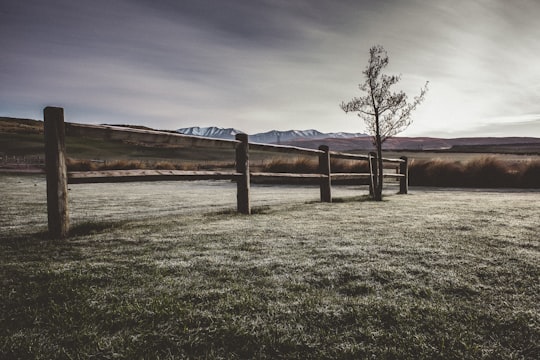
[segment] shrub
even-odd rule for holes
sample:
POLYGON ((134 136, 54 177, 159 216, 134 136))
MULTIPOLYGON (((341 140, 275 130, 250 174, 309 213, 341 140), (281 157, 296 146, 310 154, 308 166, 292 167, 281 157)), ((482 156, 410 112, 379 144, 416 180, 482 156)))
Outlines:
POLYGON ((464 170, 462 165, 458 162, 444 161, 440 159, 434 159, 436 160, 422 161, 418 161, 412 160, 409 169, 409 182, 411 185, 426 186, 463 186, 463 174, 464 170))
POLYGON ((195 164, 189 163, 178 163, 167 161, 148 162, 137 160, 114 160, 106 161, 86 160, 67 158, 66 162, 68 171, 87 171, 110 170, 126 170, 145 169, 168 170, 195 170, 199 167, 195 164))
POLYGON ((349 160, 337 159, 331 159, 331 168, 332 172, 339 173, 369 173, 369 163, 366 161, 349 160))
MULTIPOLYGON (((261 168, 262 172, 285 173, 318 173, 318 160, 305 158, 297 158, 290 160, 281 158, 277 158, 263 164, 261 168)), ((361 161, 337 159, 331 159, 331 163, 330 168, 333 173, 362 173, 369 172, 369 166, 367 161, 361 161)))
POLYGON ((518 185, 515 174, 510 171, 508 164, 505 163, 493 157, 483 157, 471 160, 464 165, 464 176, 465 186, 472 187, 513 187, 518 185))
POLYGON ((68 170, 71 171, 92 171, 97 170, 100 164, 92 161, 90 160, 78 160, 70 158, 66 158, 66 165, 68 170))
POLYGON ((453 161, 446 161, 439 159, 424 161, 411 161, 409 171, 409 183, 414 186, 470 187, 491 188, 511 187, 532 188, 540 188, 540 161, 532 161, 516 167, 509 162, 502 161, 493 157, 481 157, 464 163, 453 161))
POLYGON ((105 162, 102 168, 104 170, 125 170, 142 169, 146 169, 147 167, 145 162, 137 160, 115 160, 111 161, 105 162))
POLYGON ((159 161, 152 166, 152 168, 160 170, 177 170, 178 168, 179 167, 175 164, 170 162, 164 161, 159 161))
POLYGON ((521 173, 521 187, 528 188, 540 188, 540 161, 532 161, 526 164, 523 169, 521 173))
POLYGON ((277 158, 263 164, 261 168, 262 172, 285 173, 314 173, 318 172, 318 164, 315 160, 304 158, 296 158, 292 160, 277 158))

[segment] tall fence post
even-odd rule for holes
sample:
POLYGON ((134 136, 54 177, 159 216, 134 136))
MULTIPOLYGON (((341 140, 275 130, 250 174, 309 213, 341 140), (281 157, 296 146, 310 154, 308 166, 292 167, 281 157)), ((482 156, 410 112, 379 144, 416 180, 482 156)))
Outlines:
POLYGON ((319 155, 319 172, 322 176, 320 182, 320 194, 321 202, 332 202, 331 191, 331 179, 330 158, 329 147, 325 145, 319 146, 319 150, 323 151, 324 153, 319 155))
POLYGON ((408 176, 409 178, 408 171, 408 159, 405 155, 399 158, 404 161, 400 163, 400 165, 399 170, 401 175, 403 175, 400 179, 400 194, 407 194, 408 192, 408 176))
POLYGON ((369 157, 370 179, 369 188, 370 195, 373 199, 375 195, 375 188, 378 184, 377 179, 378 175, 377 166, 377 157, 376 153, 370 151, 369 156, 369 157))
POLYGON ((249 157, 249 150, 248 135, 246 134, 240 133, 235 135, 235 139, 241 142, 236 147, 236 172, 241 173, 241 176, 237 180, 237 212, 244 214, 251 214, 250 197, 250 180, 249 157))
POLYGON ((56 107, 46 107, 44 110, 44 129, 45 151, 45 161, 47 192, 47 203, 48 225, 49 235, 55 239, 63 239, 67 237, 69 229, 69 223, 67 193, 67 176, 65 143, 64 109, 56 107))

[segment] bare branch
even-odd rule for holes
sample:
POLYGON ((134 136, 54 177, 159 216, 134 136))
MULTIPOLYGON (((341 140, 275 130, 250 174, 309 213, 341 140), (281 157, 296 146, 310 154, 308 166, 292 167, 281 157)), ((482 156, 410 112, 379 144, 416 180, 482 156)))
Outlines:
MULTIPOLYGON (((384 48, 380 45, 376 45, 370 48, 370 55, 368 63, 363 72, 365 80, 359 87, 364 96, 355 98, 346 103, 342 102, 340 106, 344 112, 357 112, 359 117, 364 121, 367 131, 371 135, 378 154, 378 159, 382 159, 382 143, 391 137, 405 130, 411 123, 411 114, 424 99, 427 89, 428 81, 421 90, 419 95, 415 97, 412 102, 408 102, 407 96, 403 91, 397 92, 391 92, 391 87, 400 81, 402 75, 386 75, 381 71, 389 64, 388 56, 384 48)), ((382 179, 378 190, 380 200, 382 185, 382 179)), ((382 178, 382 162, 379 167, 380 179, 382 178)))

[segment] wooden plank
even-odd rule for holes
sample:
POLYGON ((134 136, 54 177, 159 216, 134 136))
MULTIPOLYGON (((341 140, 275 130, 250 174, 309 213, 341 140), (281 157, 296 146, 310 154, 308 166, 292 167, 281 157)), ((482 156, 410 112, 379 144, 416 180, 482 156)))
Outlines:
POLYGON ((108 170, 104 171, 95 171, 73 172, 68 172, 68 184, 99 183, 132 182, 171 181, 194 180, 233 180, 238 178, 242 174, 234 172, 204 171, 161 170, 108 170))
POLYGON ((383 156, 383 161, 385 162, 398 163, 402 163, 405 161, 401 159, 389 158, 384 158, 383 156))
POLYGON ((237 134, 235 139, 239 142, 236 146, 236 172, 241 175, 237 178, 237 212, 244 214, 251 214, 250 197, 250 179, 249 156, 248 134, 237 134))
POLYGON ((340 152, 330 151, 330 154, 332 158, 346 159, 353 160, 361 160, 368 161, 370 156, 366 155, 358 154, 344 153, 340 152))
POLYGON ((318 165, 320 175, 325 175, 325 178, 321 177, 320 182, 320 201, 325 202, 332 203, 331 190, 331 169, 329 147, 326 145, 319 146, 319 150, 323 152, 322 154, 319 154, 319 161, 318 165))
POLYGON ((405 155, 400 158, 404 161, 400 164, 399 173, 404 176, 400 179, 400 194, 407 194, 408 192, 408 159, 405 155))
POLYGON ((310 178, 312 179, 317 178, 315 179, 323 178, 327 177, 327 176, 319 174, 312 174, 290 173, 277 173, 257 172, 252 172, 250 176, 255 178, 257 177, 261 178, 265 177, 284 178, 310 178))
POLYGON ((399 174, 385 173, 384 175, 383 173, 383 178, 401 178, 405 176, 404 174, 399 174))
POLYGON ((369 155, 369 160, 370 176, 370 180, 369 189, 370 195, 373 199, 375 197, 376 189, 378 183, 377 178, 378 178, 377 163, 377 157, 375 152, 370 152, 369 155))
POLYGON ((166 132, 162 131, 138 129, 114 126, 102 125, 94 125, 71 123, 66 123, 66 134, 70 136, 75 136, 95 138, 105 140, 115 140, 136 142, 157 145, 173 145, 183 147, 206 147, 235 148, 238 141, 234 140, 216 139, 166 132))
POLYGON ((310 156, 322 154, 323 152, 319 150, 303 148, 291 146, 282 145, 266 144, 254 143, 250 143, 250 148, 253 150, 265 151, 270 152, 286 153, 290 153, 304 155, 308 155, 310 156))
POLYGON ((48 225, 49 235, 55 239, 63 239, 67 237, 69 229, 69 222, 67 192, 67 177, 65 139, 64 116, 64 109, 57 107, 46 107, 44 110, 44 131, 45 153, 45 162, 47 190, 47 203, 48 225))
POLYGON ((332 173, 331 175, 332 179, 341 179, 339 180, 348 179, 369 179, 371 175, 369 174, 371 173, 332 173))
MULTIPOLYGON (((332 157, 343 159, 358 160, 363 160, 368 161, 369 159, 369 155, 357 154, 346 153, 331 151, 330 153, 332 157)), ((393 158, 386 158, 382 157, 384 162, 395 163, 402 163, 405 161, 401 158, 399 159, 393 158)))
MULTIPOLYGON (((323 178, 327 178, 327 175, 317 174, 311 174, 289 173, 270 173, 256 172, 252 172, 251 177, 255 178, 259 177, 264 178, 262 177, 291 178, 308 178, 312 179, 323 178)), ((330 175, 332 179, 361 179, 370 178, 371 174, 369 173, 333 173, 330 175)), ((397 174, 385 174, 384 177, 391 177, 398 178, 403 175, 397 174)))

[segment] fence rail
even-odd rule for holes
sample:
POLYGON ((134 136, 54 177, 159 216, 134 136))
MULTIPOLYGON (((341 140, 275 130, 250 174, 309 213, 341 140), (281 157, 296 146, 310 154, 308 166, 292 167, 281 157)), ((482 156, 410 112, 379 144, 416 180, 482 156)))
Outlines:
POLYGON ((130 182, 153 181, 191 180, 233 180, 241 176, 242 173, 213 171, 194 171, 172 170, 107 170, 105 171, 88 171, 68 172, 68 184, 98 183, 115 182, 130 182))
MULTIPOLYGON (((291 146, 249 143, 247 134, 237 134, 235 140, 215 139, 179 134, 170 132, 103 125, 90 125, 64 122, 64 108, 46 107, 44 111, 45 143, 45 163, 47 182, 47 205, 49 234, 54 238, 66 238, 69 231, 69 222, 67 196, 67 184, 86 184, 90 183, 181 180, 234 180, 237 185, 237 212, 247 214, 251 214, 250 193, 251 178, 269 178, 318 180, 320 187, 320 202, 332 202, 331 188, 332 180, 345 180, 368 179, 372 190, 376 181, 376 162, 373 153, 366 155, 330 151, 327 145, 321 145, 317 150, 291 146), (156 145, 173 145, 183 147, 213 147, 235 149, 235 171, 140 170, 116 170, 67 172, 66 158, 65 135, 91 137, 106 140, 117 140, 156 145), (249 150, 274 152, 318 157, 319 164, 317 173, 284 173, 250 172, 249 150), (369 173, 331 173, 331 158, 364 161, 369 161, 369 173)), ((385 173, 384 177, 400 180, 400 193, 408 193, 408 166, 407 158, 398 159, 383 159, 385 162, 399 164, 399 173, 393 174, 385 173)))
POLYGON ((81 136, 100 139, 109 140, 134 141, 142 143, 146 143, 159 145, 163 144, 174 145, 181 145, 184 147, 196 147, 205 146, 234 149, 240 141, 234 140, 214 139, 169 132, 153 130, 148 130, 106 125, 92 125, 65 122, 65 134, 69 136, 81 136))

